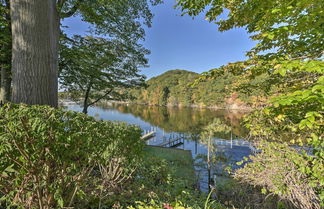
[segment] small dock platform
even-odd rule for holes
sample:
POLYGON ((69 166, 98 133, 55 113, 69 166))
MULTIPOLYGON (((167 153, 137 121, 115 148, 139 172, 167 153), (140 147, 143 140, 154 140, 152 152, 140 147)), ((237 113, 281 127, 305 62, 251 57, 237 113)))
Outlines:
POLYGON ((152 131, 147 133, 146 133, 140 138, 143 140, 148 140, 156 135, 156 131, 152 131))
POLYGON ((173 139, 160 144, 157 146, 163 147, 167 147, 171 148, 180 146, 180 145, 184 144, 184 138, 175 138, 177 139, 173 139))

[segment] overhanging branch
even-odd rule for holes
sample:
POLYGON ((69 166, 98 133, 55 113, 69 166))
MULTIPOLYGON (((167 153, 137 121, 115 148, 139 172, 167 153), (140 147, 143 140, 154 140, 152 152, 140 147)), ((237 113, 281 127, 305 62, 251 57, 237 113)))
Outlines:
POLYGON ((89 105, 88 103, 88 106, 92 106, 93 105, 99 101, 104 98, 108 95, 114 90, 112 89, 109 90, 109 91, 104 94, 104 95, 100 97, 96 100, 95 101, 90 103, 89 105))

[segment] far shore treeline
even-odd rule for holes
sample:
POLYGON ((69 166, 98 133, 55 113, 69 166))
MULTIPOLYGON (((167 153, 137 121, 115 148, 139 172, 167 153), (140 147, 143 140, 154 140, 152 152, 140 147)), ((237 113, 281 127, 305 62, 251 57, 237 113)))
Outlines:
POLYGON ((201 75, 197 73, 184 70, 177 70, 168 71, 156 77, 154 77, 148 80, 145 87, 130 90, 131 103, 132 102, 139 104, 169 106, 179 106, 202 107, 234 109, 252 109, 264 105, 268 94, 271 90, 274 91, 274 87, 269 89, 257 88, 263 84, 271 78, 266 74, 262 74, 248 80, 244 81, 242 77, 229 72, 221 75, 214 79, 205 80, 204 82, 194 83, 201 75), (245 88, 241 88, 244 82, 246 82, 245 88), (235 87, 240 83, 240 88, 235 87))

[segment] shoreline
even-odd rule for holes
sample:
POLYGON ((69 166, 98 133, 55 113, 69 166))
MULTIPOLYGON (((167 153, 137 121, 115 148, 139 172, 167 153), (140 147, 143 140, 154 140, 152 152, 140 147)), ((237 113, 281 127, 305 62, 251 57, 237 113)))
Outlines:
POLYGON ((206 109, 219 110, 236 111, 247 112, 251 112, 256 109, 248 106, 242 106, 234 104, 225 106, 215 106, 217 105, 211 106, 192 105, 160 105, 154 104, 138 103, 127 101, 114 101, 110 100, 112 101, 104 101, 98 102, 97 106, 98 105, 103 104, 116 104, 135 105, 139 105, 146 106, 157 107, 184 108, 206 109))
MULTIPOLYGON (((161 105, 153 104, 139 103, 128 101, 107 100, 102 100, 92 106, 108 105, 115 104, 133 105, 137 105, 153 107, 158 107, 177 108, 188 108, 201 109, 220 110, 234 111, 247 112, 251 112, 254 110, 259 109, 244 105, 230 104, 232 105, 219 106, 215 105, 211 106, 193 105, 161 105)), ((79 101, 75 101, 69 100, 70 101, 64 100, 59 100, 59 104, 63 105, 63 106, 67 104, 77 104, 82 106, 79 101)))

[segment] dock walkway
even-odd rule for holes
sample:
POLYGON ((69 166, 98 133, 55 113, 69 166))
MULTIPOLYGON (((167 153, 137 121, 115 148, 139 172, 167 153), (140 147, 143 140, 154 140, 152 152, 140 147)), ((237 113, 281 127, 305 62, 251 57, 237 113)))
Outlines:
POLYGON ((157 146, 164 147, 177 147, 183 144, 184 142, 184 138, 175 138, 177 139, 170 140, 160 144, 157 146))
POLYGON ((145 134, 140 138, 143 140, 148 140, 156 135, 156 131, 151 131, 145 134))

